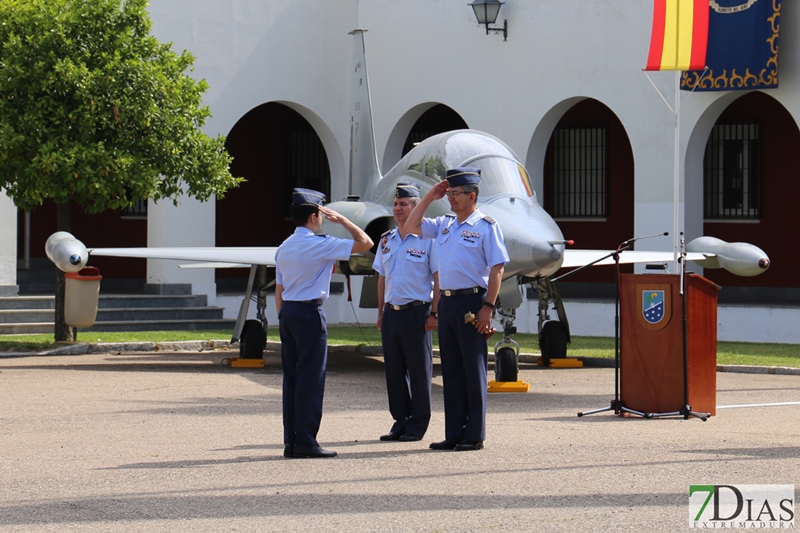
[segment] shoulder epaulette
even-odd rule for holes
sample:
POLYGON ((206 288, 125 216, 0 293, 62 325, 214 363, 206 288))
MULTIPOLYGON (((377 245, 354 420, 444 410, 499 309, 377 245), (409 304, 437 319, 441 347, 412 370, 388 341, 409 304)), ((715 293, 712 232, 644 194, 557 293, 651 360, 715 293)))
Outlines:
POLYGON ((483 216, 483 220, 491 224, 495 224, 496 223, 495 219, 494 219, 489 216, 483 216))
POLYGON ((388 236, 393 230, 394 229, 389 229, 391 230, 388 230, 382 234, 381 235, 380 237, 382 238, 388 236))
POLYGON ((454 214, 448 213, 443 216, 454 218, 457 216, 454 214))

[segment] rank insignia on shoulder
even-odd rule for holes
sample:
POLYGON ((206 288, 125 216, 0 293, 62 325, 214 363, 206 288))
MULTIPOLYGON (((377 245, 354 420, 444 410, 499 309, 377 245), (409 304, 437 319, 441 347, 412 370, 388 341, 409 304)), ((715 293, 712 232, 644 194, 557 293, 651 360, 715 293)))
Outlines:
POLYGON ((388 238, 389 234, 394 230, 391 229, 386 231, 380 236, 383 238, 388 238))
POLYGON ((491 224, 495 224, 496 222, 496 220, 489 216, 483 216, 483 220, 491 224))
POLYGON ((451 213, 448 213, 443 216, 454 218, 456 217, 456 215, 451 213))

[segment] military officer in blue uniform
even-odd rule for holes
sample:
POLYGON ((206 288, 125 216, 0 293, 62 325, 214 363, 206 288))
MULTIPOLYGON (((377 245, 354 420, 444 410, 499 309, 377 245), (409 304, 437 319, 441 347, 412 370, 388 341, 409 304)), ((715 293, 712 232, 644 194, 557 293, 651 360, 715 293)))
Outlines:
POLYGON ((481 169, 469 167, 448 169, 446 179, 434 186, 414 209, 406 221, 406 229, 412 233, 419 233, 424 239, 436 239, 439 247, 439 280, 441 289, 438 330, 444 391, 445 425, 445 440, 429 445, 434 449, 454 449, 460 452, 483 449, 487 395, 488 348, 485 336, 490 330, 494 306, 498 295, 505 264, 509 259, 501 231, 496 221, 481 213, 477 205, 481 169), (434 219, 424 219, 424 214, 431 203, 447 196, 453 213, 434 219), (477 318, 472 324, 464 322, 466 313, 473 313, 477 318))
POLYGON ((373 266, 380 276, 378 282, 378 315, 377 326, 381 332, 389 407, 394 423, 388 434, 379 437, 383 441, 419 441, 425 434, 431 417, 432 331, 437 326, 438 292, 438 256, 435 241, 423 239, 406 231, 404 226, 408 216, 420 200, 419 185, 413 182, 401 182, 397 184, 393 208, 393 215, 398 227, 383 233, 373 266))
POLYGON ((327 325, 322 303, 328 297, 332 273, 336 260, 348 260, 351 254, 369 250, 373 244, 372 240, 357 226, 340 214, 323 206, 325 194, 307 189, 294 189, 291 214, 296 226, 295 232, 282 243, 276 253, 276 307, 278 312, 283 374, 283 396, 284 456, 290 458, 323 458, 336 456, 336 452, 321 448, 316 439, 321 419, 327 359, 327 325), (342 225, 352 236, 353 240, 335 238, 327 235, 315 235, 321 229, 323 217, 330 222, 342 225))

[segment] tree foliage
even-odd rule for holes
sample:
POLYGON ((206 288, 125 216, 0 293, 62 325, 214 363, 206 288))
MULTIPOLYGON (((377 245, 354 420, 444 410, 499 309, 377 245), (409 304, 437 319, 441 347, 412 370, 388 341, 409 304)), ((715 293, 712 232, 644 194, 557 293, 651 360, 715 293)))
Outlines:
POLYGON ((231 159, 224 147, 224 137, 211 138, 200 130, 211 113, 200 102, 208 84, 189 77, 194 58, 189 52, 175 53, 169 44, 162 44, 150 34, 151 24, 146 10, 147 0, 0 0, 0 185, 19 207, 29 211, 49 198, 62 205, 74 200, 90 213, 127 207, 137 200, 151 197, 176 199, 183 192, 204 201, 241 182, 228 171, 231 159))

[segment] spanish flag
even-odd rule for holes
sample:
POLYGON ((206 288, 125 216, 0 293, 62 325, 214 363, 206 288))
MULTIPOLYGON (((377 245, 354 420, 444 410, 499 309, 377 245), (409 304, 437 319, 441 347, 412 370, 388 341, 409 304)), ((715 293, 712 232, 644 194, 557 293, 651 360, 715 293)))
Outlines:
POLYGON ((709 21, 709 0, 655 0, 651 41, 647 63, 645 70, 701 70, 705 68, 709 21))

